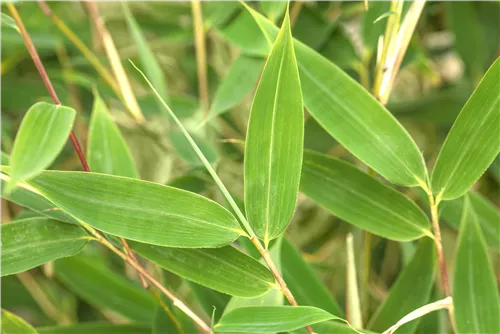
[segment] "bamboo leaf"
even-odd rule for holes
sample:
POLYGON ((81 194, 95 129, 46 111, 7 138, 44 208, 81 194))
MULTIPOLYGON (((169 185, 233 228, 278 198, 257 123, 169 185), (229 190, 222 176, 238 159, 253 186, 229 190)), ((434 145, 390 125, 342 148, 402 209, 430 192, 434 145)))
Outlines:
MULTIPOLYGON (((401 273, 391 288, 388 296, 369 321, 367 328, 374 331, 378 331, 382 332, 396 323, 403 317, 412 311, 426 304, 429 300, 434 282, 436 264, 437 260, 434 242, 429 238, 425 238, 421 242, 411 261, 401 273)), ((413 321, 403 326, 400 330, 403 333, 414 333, 418 325, 419 321, 413 321)))
POLYGON ((189 286, 197 300, 207 315, 211 316, 215 308, 214 319, 216 321, 218 321, 227 304, 231 298, 229 295, 221 293, 212 289, 207 288, 203 286, 193 282, 189 282, 189 286))
POLYGON ((297 249, 285 237, 282 247, 282 258, 283 276, 299 305, 308 306, 314 306, 322 309, 330 313, 338 316, 342 316, 343 312, 329 291, 314 273, 311 267, 303 258, 297 249))
POLYGON ((488 246, 493 248, 500 249, 500 211, 489 201, 479 193, 469 191, 468 194, 459 198, 445 202, 440 205, 440 216, 454 228, 459 230, 465 199, 468 195, 471 204, 476 214, 484 236, 488 246))
POLYGON ((453 289, 453 299, 457 332, 462 333, 500 333, 500 323, 497 318, 500 313, 500 299, 494 273, 491 264, 488 259, 488 254, 486 244, 478 222, 476 214, 468 196, 466 196, 460 225, 459 240, 456 254, 453 289))
POLYGON ((249 222, 258 237, 264 240, 266 245, 273 239, 280 235, 288 225, 295 208, 298 192, 302 159, 304 128, 302 96, 292 40, 289 17, 287 12, 283 25, 264 68, 260 82, 256 92, 251 110, 245 148, 245 206, 249 222))
POLYGON ((64 146, 70 133, 76 112, 71 108, 50 104, 44 102, 40 102, 33 105, 28 111, 24 117, 16 137, 11 154, 10 160, 11 172, 11 181, 7 187, 7 192, 15 186, 17 182, 34 177, 44 169, 50 166, 64 146))
POLYGON ((39 265, 59 258, 73 255, 81 251, 86 245, 91 238, 81 228, 77 226, 59 222, 48 218, 31 218, 2 224, 0 225, 1 237, 1 275, 3 276, 26 271, 39 265))
POLYGON ((241 54, 233 63, 227 75, 217 89, 214 100, 207 118, 210 119, 227 111, 234 107, 251 91, 255 84, 263 66, 263 62, 262 58, 254 57, 241 54))
POLYGON ((112 119, 103 100, 96 89, 94 89, 94 102, 89 129, 88 150, 87 157, 90 168, 93 172, 135 178, 139 177, 134 161, 125 141, 116 125, 112 119))
POLYGON ((7 27, 11 28, 15 30, 19 33, 20 32, 18 27, 14 19, 8 15, 4 13, 1 13, 1 26, 3 27, 7 27))
POLYGON ((132 242, 131 247, 139 254, 169 271, 194 282, 210 288, 233 296, 252 297, 264 294, 273 286, 274 279, 271 273, 257 261, 231 246, 209 249, 188 249, 159 247, 140 243, 132 242))
POLYGON ((151 334, 151 328, 145 325, 137 324, 117 324, 101 323, 97 322, 95 323, 85 323, 66 326, 54 326, 40 327, 36 328, 39 334, 87 334, 91 333, 98 334, 151 334))
POLYGON ((461 111, 449 133, 438 156, 432 175, 432 191, 439 199, 448 200, 460 197, 475 183, 493 161, 500 151, 500 109, 500 62, 500 57, 489 69, 461 111))
MULTIPOLYGON (((146 74, 165 101, 168 101, 167 86, 162 70, 157 60, 151 50, 138 24, 130 11, 127 2, 122 2, 123 9, 129 30, 138 49, 141 62, 146 74)), ((159 103, 158 107, 162 110, 164 110, 159 103)))
POLYGON ((301 183, 301 191, 316 202, 340 218, 360 228, 375 234, 392 240, 407 241, 416 239, 425 235, 432 236, 427 216, 422 211, 416 204, 397 191, 385 185, 346 162, 309 151, 305 151, 301 183))
POLYGON ((230 243, 243 233, 234 217, 231 213, 216 203, 199 195, 178 189, 140 180, 101 174, 78 172, 45 171, 28 183, 40 192, 43 196, 74 217, 107 233, 137 241, 171 247, 185 247, 192 248, 221 246, 230 243))
POLYGON ((2 309, 1 312, 1 334, 37 334, 37 332, 32 326, 27 323, 21 318, 14 314, 2 309))
POLYGON ((122 276, 111 271, 103 265, 91 261, 91 259, 80 256, 75 256, 56 261, 54 269, 56 275, 66 286, 80 297, 95 307, 113 311, 129 319, 140 322, 146 322, 150 323, 153 319, 157 304, 154 298, 138 284, 135 284, 127 280, 122 276))
MULTIPOLYGON (((305 107, 324 129, 345 147, 349 151, 392 183, 408 186, 424 185, 426 178, 426 170, 423 158, 417 146, 407 132, 385 107, 378 102, 371 94, 339 68, 315 51, 299 41, 294 41, 305 107)), ((271 22, 251 8, 247 8, 261 28, 267 40, 272 42, 277 33, 277 29, 271 22)))
POLYGON ((340 319, 321 309, 307 306, 260 306, 258 307, 249 307, 236 309, 229 313, 224 315, 215 327, 216 333, 237 332, 266 333, 291 331, 313 324, 334 319, 340 319))

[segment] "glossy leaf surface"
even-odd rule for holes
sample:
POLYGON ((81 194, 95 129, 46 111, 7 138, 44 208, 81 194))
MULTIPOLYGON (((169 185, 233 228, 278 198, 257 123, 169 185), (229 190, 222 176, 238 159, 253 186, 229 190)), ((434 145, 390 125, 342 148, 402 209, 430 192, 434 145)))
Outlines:
POLYGON ((66 143, 72 127, 76 112, 72 109, 67 107, 59 106, 43 102, 40 102, 33 105, 25 115, 18 131, 10 157, 11 175, 11 181, 8 187, 12 187, 19 181, 33 177, 49 166, 55 159, 66 143))
POLYGON ((91 238, 81 227, 56 221, 48 218, 31 218, 0 224, 1 236, 1 275, 3 276, 25 271, 47 262, 60 258, 73 255, 81 251, 86 245, 91 238))
POLYGON ((215 327, 216 332, 224 333, 229 332, 269 333, 276 332, 282 332, 295 330, 305 326, 321 322, 338 318, 323 310, 314 307, 304 306, 262 306, 258 307, 249 307, 236 309, 223 316, 215 327))
POLYGON ((258 237, 262 239, 267 243, 281 234, 288 224, 294 211, 297 198, 302 160, 304 128, 302 96, 290 27, 288 12, 264 69, 256 92, 251 110, 245 148, 245 206, 248 220, 258 237))
POLYGON ((62 259, 55 262, 55 274, 66 286, 80 297, 95 307, 113 311, 129 319, 140 322, 148 322, 152 321, 157 304, 154 298, 145 290, 141 287, 139 283, 135 284, 118 274, 113 272, 102 264, 92 262, 91 259, 81 256, 74 256, 74 257, 62 259))
POLYGON ((134 179, 91 173, 46 171, 28 183, 38 190, 48 199, 71 215, 107 233, 142 242, 173 247, 214 247, 224 245, 236 239, 240 234, 239 226, 235 218, 225 209, 216 203, 196 194, 170 187, 134 179))
POLYGON ((88 149, 87 157, 90 168, 92 172, 122 176, 134 178, 138 178, 138 173, 134 161, 125 141, 116 125, 111 117, 105 104, 98 92, 94 89, 94 101, 91 119, 89 128, 88 149))
POLYGON ((397 191, 383 184, 354 166, 346 162, 309 151, 304 153, 304 162, 301 183, 301 191, 314 201, 340 218, 358 227, 374 234, 394 240, 403 241, 413 240, 426 235, 430 235, 428 218, 416 204, 397 191))
POLYGON ((161 247, 134 242, 130 245, 137 253, 167 270, 187 279, 210 288, 233 296, 252 297, 264 294, 273 286, 274 279, 269 270, 254 259, 237 250, 232 246, 210 249, 186 249, 161 247))
POLYGON ((432 174, 432 190, 435 195, 444 200, 450 200, 459 197, 469 190, 471 186, 475 183, 493 161, 500 151, 500 93, 500 59, 497 59, 485 75, 463 108, 452 127, 441 149, 432 174))
MULTIPOLYGON (((437 259, 434 242, 429 238, 425 238, 420 244, 411 261, 403 270, 391 288, 388 296, 372 317, 367 327, 371 330, 381 332, 389 328, 396 323, 407 314, 420 307, 428 303, 434 283, 435 272, 437 259)), ((401 327, 400 331, 406 333, 414 333, 418 325, 418 321, 413 321, 401 327)))
POLYGON ((453 292, 456 327, 458 333, 500 333, 500 323, 497 318, 500 313, 500 299, 497 284, 493 270, 488 258, 487 248, 478 221, 477 217, 470 200, 466 197, 460 225, 459 240, 456 253, 453 292))
MULTIPOLYGON (((349 151, 380 174, 393 183, 408 186, 414 186, 423 184, 426 177, 426 171, 423 159, 417 146, 407 132, 395 118, 367 91, 338 67, 312 49, 300 42, 294 41, 295 48, 305 106, 318 123, 349 151)), ((278 29, 267 19, 253 10, 249 9, 254 18, 259 24, 268 40, 274 40, 278 29)))

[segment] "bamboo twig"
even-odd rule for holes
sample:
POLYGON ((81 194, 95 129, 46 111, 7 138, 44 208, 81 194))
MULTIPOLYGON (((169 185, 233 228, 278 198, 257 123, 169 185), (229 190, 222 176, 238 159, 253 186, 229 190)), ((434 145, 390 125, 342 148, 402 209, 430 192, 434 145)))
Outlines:
POLYGON ((107 29, 102 18, 99 13, 96 3, 93 1, 85 1, 90 16, 95 26, 106 52, 108 58, 111 64, 112 69, 126 105, 134 118, 140 123, 144 123, 145 119, 142 113, 132 89, 128 78, 122 64, 117 50, 110 33, 107 29))
POLYGON ((205 33, 203 23, 203 19, 201 5, 201 1, 191 1, 193 21, 193 25, 195 36, 195 44, 197 68, 198 80, 199 95, 204 115, 204 119, 208 116, 209 105, 208 90, 207 67, 206 44, 205 33))
MULTIPOLYGON (((147 287, 146 278, 169 298, 191 318, 205 331, 209 332, 210 328, 193 312, 169 291, 158 282, 143 268, 139 265, 135 257, 128 244, 124 238, 120 238, 122 244, 126 253, 123 253, 111 244, 98 232, 83 222, 80 222, 87 230, 92 231, 92 235, 96 237, 98 241, 102 243, 120 256, 137 271, 144 287, 147 287)), ((57 105, 61 105, 60 101, 50 80, 42 62, 22 21, 16 9, 12 3, 7 3, 7 6, 20 30, 22 36, 28 50, 53 101, 57 105)), ((77 139, 72 130, 70 134, 70 138, 77 153, 83 167, 86 172, 90 172, 90 170, 77 139)), ((40 193, 28 185, 22 186, 28 190, 34 190, 35 193, 40 193)), ((8 176, 1 174, 1 178, 5 180, 11 180, 8 176)))

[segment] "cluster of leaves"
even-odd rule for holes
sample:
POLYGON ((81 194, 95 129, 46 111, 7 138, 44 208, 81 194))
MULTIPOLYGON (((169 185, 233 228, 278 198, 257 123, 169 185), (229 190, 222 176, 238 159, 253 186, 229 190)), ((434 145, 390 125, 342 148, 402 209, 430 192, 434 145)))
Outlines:
MULTIPOLYGON (((2 13, 2 102, 2 223, 1 227, 2 333, 199 333, 206 322, 214 333, 303 333, 310 324, 316 333, 383 332, 411 312, 447 296, 446 266, 453 268, 451 304, 447 304, 452 324, 444 314, 433 313, 404 325, 400 332, 499 333, 500 299, 492 260, 498 261, 500 245, 500 214, 497 207, 500 178, 500 60, 495 58, 498 51, 498 4, 433 3, 424 8, 418 35, 432 37, 443 23, 455 36, 455 45, 439 51, 415 37, 406 56, 387 108, 369 92, 369 77, 376 74, 377 43, 392 12, 388 3, 336 2, 291 3, 270 1, 258 3, 210 2, 202 4, 203 22, 197 22, 195 3, 104 4, 106 22, 120 50, 121 62, 108 55, 116 80, 100 64, 107 62, 87 49, 93 37, 87 21, 76 15, 68 28, 60 18, 66 10, 81 10, 80 4, 58 4, 49 15, 55 25, 36 30, 49 21, 35 3, 19 5, 21 15, 34 14, 26 25, 65 106, 50 103, 21 38, 16 21, 2 13), (437 58, 457 51, 466 67, 460 81, 440 82, 447 75, 432 67, 437 58), (120 261, 129 259, 130 248, 151 277, 182 298, 159 297, 155 288, 143 289, 139 284, 145 277, 120 261), (82 172, 70 147, 64 147, 73 129, 85 145, 85 155, 91 172, 82 172), (404 75, 415 76, 438 93, 421 88, 408 100, 404 75), (200 30, 210 38, 209 48, 192 40, 200 30), (209 65, 205 83, 200 58, 208 49, 209 65), (138 61, 144 73, 128 66, 127 55, 138 61), (204 93, 214 99, 209 109, 203 102, 204 93), (128 94, 128 74, 133 80, 134 93, 128 94), (184 18, 193 16, 194 32, 184 18), (485 36, 494 36, 495 45, 490 46, 485 36), (472 55, 468 42, 478 46, 472 55), (190 308, 178 306, 181 298, 190 308), (14 312, 35 325, 34 329, 14 312), (147 93, 137 94, 143 84, 147 93)), ((410 3, 401 7, 402 13, 409 12, 410 3)))

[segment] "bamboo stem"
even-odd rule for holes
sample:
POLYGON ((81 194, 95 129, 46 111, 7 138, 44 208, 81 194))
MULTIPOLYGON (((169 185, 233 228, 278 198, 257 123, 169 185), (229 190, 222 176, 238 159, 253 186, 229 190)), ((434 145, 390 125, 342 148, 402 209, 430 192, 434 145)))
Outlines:
POLYGON ((111 64, 112 69, 126 105, 134 118, 140 123, 144 123, 145 120, 132 89, 128 78, 123 67, 117 50, 110 33, 107 29, 102 18, 99 13, 96 3, 93 1, 85 1, 90 16, 95 26, 106 52, 108 58, 111 64))
POLYGON ((57 15, 53 13, 45 2, 46 1, 37 1, 37 2, 45 15, 51 19, 52 21, 59 29, 79 50, 91 64, 96 70, 102 78, 113 90, 119 98, 123 101, 123 98, 117 83, 111 74, 101 62, 99 59, 83 42, 57 15))
MULTIPOLYGON (((431 192, 429 190, 428 197, 431 214, 431 218, 434 234, 434 240, 438 256, 439 267, 444 290, 445 292, 445 296, 451 298, 451 292, 444 254, 443 250, 441 233, 439 223, 438 208, 439 200, 436 200, 431 192)), ((454 312, 453 307, 448 308, 451 326, 456 333, 455 324, 454 312)))
POLYGON ((208 88, 207 69, 206 42, 201 5, 201 1, 191 1, 192 12, 195 37, 195 44, 197 68, 198 79, 199 95, 205 119, 207 117, 209 108, 208 88))
POLYGON ((99 233, 93 228, 85 223, 80 222, 85 229, 92 235, 103 245, 112 251, 120 257, 129 264, 147 279, 150 283, 156 287, 172 301, 174 305, 180 309, 198 325, 202 329, 204 333, 210 333, 210 327, 199 317, 186 305, 178 298, 174 294, 168 290, 160 283, 155 279, 143 268, 124 253, 119 250, 99 233))
MULTIPOLYGON (((184 312, 200 326, 205 332, 209 333, 210 329, 198 316, 169 291, 158 282, 143 268, 139 265, 135 257, 128 244, 124 238, 120 238, 122 244, 126 253, 120 251, 110 243, 99 233, 85 223, 81 222, 82 226, 92 233, 97 239, 101 243, 117 254, 137 271, 144 287, 147 287, 146 278, 148 280, 168 297, 172 300, 174 304, 184 312)), ((7 6, 19 29, 28 50, 53 101, 57 105, 61 105, 60 101, 50 80, 42 62, 22 21, 16 9, 12 3, 7 3, 7 6)), ((76 137, 72 130, 70 137, 72 143, 80 159, 82 166, 86 172, 90 172, 89 167, 76 137)), ((9 178, 2 174, 2 179, 9 178)))

